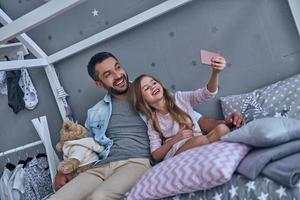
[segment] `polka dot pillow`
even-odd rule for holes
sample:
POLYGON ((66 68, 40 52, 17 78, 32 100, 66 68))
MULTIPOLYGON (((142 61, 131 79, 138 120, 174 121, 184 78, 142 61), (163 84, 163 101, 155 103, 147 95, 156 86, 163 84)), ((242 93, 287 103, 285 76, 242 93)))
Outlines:
POLYGON ((231 113, 237 111, 242 112, 242 108, 244 101, 248 98, 254 99, 260 104, 263 109, 268 110, 272 110, 275 112, 280 112, 284 110, 288 110, 287 117, 292 118, 300 119, 300 74, 298 74, 286 79, 253 91, 251 92, 237 95, 233 95, 225 97, 220 97, 223 114, 224 116, 228 116, 231 113))
POLYGON ((245 122, 246 123, 248 123, 253 120, 269 117, 287 117, 288 115, 289 109, 279 110, 275 111, 275 109, 273 108, 269 110, 264 109, 255 99, 251 97, 248 97, 243 100, 243 104, 241 110, 242 115, 244 116, 245 122))
POLYGON ((212 188, 216 186, 221 185, 230 180, 232 175, 240 161, 247 153, 249 151, 249 147, 243 144, 223 142, 216 142, 211 144, 189 150, 169 159, 163 161, 156 165, 145 173, 136 185, 131 190, 126 199, 129 200, 137 200, 158 199, 182 193, 193 192, 199 190, 203 190, 212 188))

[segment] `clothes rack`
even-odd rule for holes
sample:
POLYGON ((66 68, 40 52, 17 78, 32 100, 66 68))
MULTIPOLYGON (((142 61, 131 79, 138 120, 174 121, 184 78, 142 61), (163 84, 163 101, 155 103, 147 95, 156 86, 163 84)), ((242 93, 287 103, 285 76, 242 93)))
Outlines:
POLYGON ((40 140, 35 142, 34 142, 26 144, 27 145, 20 146, 16 148, 11 149, 4 152, 2 152, 0 153, 0 157, 6 156, 13 153, 17 153, 16 152, 24 150, 38 145, 42 144, 44 143, 40 140))
POLYGON ((45 148, 47 156, 47 158, 49 166, 50 174, 52 182, 54 181, 54 178, 56 174, 56 167, 58 164, 59 160, 57 155, 54 149, 53 148, 51 141, 50 134, 49 130, 46 116, 43 116, 39 118, 32 119, 32 122, 41 140, 40 140, 23 145, 0 153, 0 157, 6 156, 10 154, 24 150, 38 145, 43 144, 45 148))

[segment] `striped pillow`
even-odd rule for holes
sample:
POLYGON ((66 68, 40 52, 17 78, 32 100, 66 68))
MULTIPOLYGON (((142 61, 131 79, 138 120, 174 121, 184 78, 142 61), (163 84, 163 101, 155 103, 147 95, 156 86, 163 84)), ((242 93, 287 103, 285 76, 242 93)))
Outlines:
POLYGON ((250 149, 245 145, 237 143, 220 142, 216 142, 211 144, 189 150, 169 159, 163 161, 146 172, 139 181, 132 189, 126 199, 135 200, 159 199, 164 197, 171 196, 181 193, 193 192, 199 190, 205 190, 222 184, 228 181, 231 177, 241 159, 242 159, 250 149))

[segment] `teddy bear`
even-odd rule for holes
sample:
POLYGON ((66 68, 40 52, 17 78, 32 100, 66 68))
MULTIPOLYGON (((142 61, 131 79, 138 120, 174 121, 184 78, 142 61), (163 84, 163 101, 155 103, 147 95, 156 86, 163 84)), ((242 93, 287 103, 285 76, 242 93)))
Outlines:
POLYGON ((98 154, 104 150, 104 147, 100 145, 91 137, 87 137, 87 131, 84 127, 79 124, 69 120, 64 120, 63 126, 60 132, 60 142, 56 145, 56 149, 61 152, 63 152, 63 158, 65 159, 58 164, 58 171, 64 174, 69 174, 73 172, 76 172, 79 167, 85 166, 93 162, 98 160, 99 158, 98 154))

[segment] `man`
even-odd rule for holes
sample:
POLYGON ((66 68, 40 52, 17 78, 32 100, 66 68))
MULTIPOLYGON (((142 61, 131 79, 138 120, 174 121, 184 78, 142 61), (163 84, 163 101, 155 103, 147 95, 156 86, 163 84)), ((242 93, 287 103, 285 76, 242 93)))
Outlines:
MULTIPOLYGON (((99 102, 93 107, 89 109, 85 126, 96 141, 105 146, 105 151, 99 155, 100 159, 93 167, 80 174, 73 180, 71 175, 67 176, 60 174, 57 175, 54 185, 56 190, 59 189, 50 199, 68 200, 75 199, 101 200, 118 199, 134 185, 146 170, 150 168, 150 157, 149 141, 147 133, 147 128, 143 117, 133 111, 127 99, 129 86, 128 75, 115 56, 107 52, 102 52, 93 56, 90 60, 88 66, 88 72, 95 82, 97 87, 107 90, 108 94, 99 102), (68 182, 64 187, 61 186, 68 182)), ((241 115, 234 113, 226 121, 220 120, 215 120, 204 117, 200 118, 199 123, 209 123, 205 126, 206 131, 220 123, 233 124, 240 126, 242 119, 241 115)))

